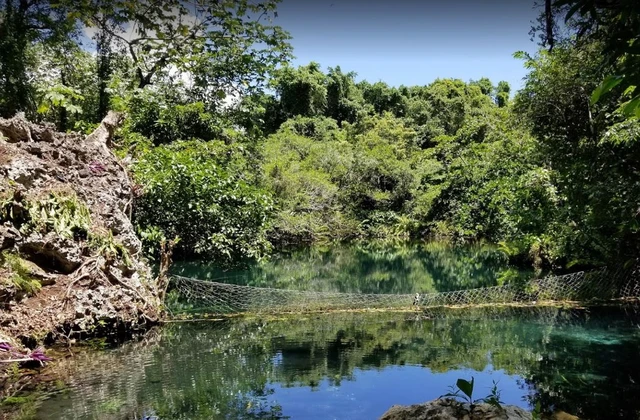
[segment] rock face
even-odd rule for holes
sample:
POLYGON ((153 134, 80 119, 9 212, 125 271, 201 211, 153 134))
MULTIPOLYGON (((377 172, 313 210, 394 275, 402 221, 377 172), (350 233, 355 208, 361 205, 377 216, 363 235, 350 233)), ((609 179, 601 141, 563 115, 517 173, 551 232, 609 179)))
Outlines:
POLYGON ((149 266, 140 256, 141 244, 135 233, 129 217, 134 196, 134 189, 125 169, 108 147, 115 128, 121 120, 119 114, 109 113, 98 129, 86 138, 79 134, 57 133, 52 126, 31 124, 19 116, 9 119, 0 119, 0 306, 0 334, 20 338, 27 344, 57 339, 107 335, 142 329, 157 321, 158 295, 149 266), (39 286, 29 289, 33 281, 40 282, 39 286), (9 256, 14 265, 7 263, 9 256))
POLYGON ((532 420, 532 414, 518 407, 512 406, 503 406, 499 408, 486 404, 476 404, 472 406, 450 399, 438 399, 427 403, 404 406, 395 405, 382 415, 381 420, 457 420, 461 419, 468 420, 532 420))

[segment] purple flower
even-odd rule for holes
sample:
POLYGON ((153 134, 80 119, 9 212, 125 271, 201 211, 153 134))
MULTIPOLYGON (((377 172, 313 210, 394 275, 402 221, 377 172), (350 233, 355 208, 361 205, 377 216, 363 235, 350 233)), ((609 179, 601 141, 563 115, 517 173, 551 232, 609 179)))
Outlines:
POLYGON ((0 350, 5 351, 9 351, 13 348, 12 347, 8 342, 1 342, 0 345, 0 350))
POLYGON ((94 174, 100 174, 106 171, 106 167, 102 163, 97 161, 94 161, 89 164, 89 170, 94 174))
POLYGON ((39 362, 51 361, 52 359, 44 354, 44 350, 41 348, 37 348, 37 349, 30 353, 29 357, 34 360, 41 361, 39 362))

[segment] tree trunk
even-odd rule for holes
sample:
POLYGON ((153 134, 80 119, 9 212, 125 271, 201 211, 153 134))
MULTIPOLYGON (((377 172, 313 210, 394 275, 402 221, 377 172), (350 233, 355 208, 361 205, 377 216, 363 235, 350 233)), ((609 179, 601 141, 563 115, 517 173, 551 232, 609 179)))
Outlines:
MULTIPOLYGON (((59 118, 58 131, 63 132, 65 132, 67 128, 68 122, 68 114, 67 110, 64 106, 60 106, 59 109, 59 118)), ((61 70, 61 84, 66 87, 66 80, 64 68, 62 69, 61 70)))
POLYGON ((110 45, 112 37, 106 30, 101 30, 97 37, 97 70, 99 95, 97 115, 97 120, 100 120, 106 116, 109 108, 109 95, 106 90, 108 81, 111 75, 111 47, 110 45))
POLYGON ((169 279, 168 272, 172 262, 173 249, 178 241, 177 238, 170 241, 162 240, 160 247, 160 264, 158 277, 156 278, 157 295, 161 302, 164 301, 169 283, 169 279))
POLYGON ((545 4, 546 34, 546 41, 549 46, 550 53, 553 49, 555 41, 554 42, 553 23, 553 19, 552 0, 545 0, 545 4))
POLYGON ((116 129, 121 123, 123 119, 123 114, 112 111, 109 111, 106 117, 102 121, 99 127, 84 139, 86 143, 93 146, 100 145, 107 149, 110 144, 116 129))

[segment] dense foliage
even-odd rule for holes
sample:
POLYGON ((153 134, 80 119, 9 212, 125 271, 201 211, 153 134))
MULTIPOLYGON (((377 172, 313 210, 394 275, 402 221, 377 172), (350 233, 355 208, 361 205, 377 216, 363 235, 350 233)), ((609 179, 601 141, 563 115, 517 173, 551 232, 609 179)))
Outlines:
POLYGON ((272 206, 270 198, 256 186, 253 179, 244 175, 251 172, 242 156, 242 147, 228 146, 219 141, 203 142, 195 140, 174 142, 170 145, 151 149, 141 157, 135 168, 135 176, 144 186, 143 194, 137 203, 136 220, 142 228, 143 239, 157 240, 160 236, 179 237, 181 247, 199 256, 216 258, 221 261, 231 261, 245 257, 260 257, 270 248, 265 236, 264 227, 272 206))
POLYGON ((0 112, 4 117, 23 110, 30 118, 54 121, 62 129, 91 130, 109 108, 126 111, 128 118, 117 139, 118 153, 127 160, 140 187, 134 217, 140 232, 151 248, 162 238, 180 237, 180 253, 230 263, 246 258, 261 258, 274 247, 326 240, 379 237, 416 238, 436 237, 453 241, 484 240, 499 244, 512 258, 542 266, 593 265, 634 258, 640 250, 640 127, 637 117, 637 35, 638 7, 635 2, 549 1, 538 28, 544 48, 534 56, 515 53, 529 70, 523 90, 513 94, 505 81, 439 79, 422 86, 390 86, 382 82, 357 81, 355 73, 314 63, 296 68, 289 64, 291 49, 286 31, 261 17, 276 16, 276 2, 166 2, 166 6, 145 15, 147 2, 25 2, 2 0, 0 26, 0 112), (83 27, 93 34, 96 54, 83 49, 78 40, 83 27), (125 36, 130 24, 140 28, 133 38, 125 36), (560 23, 569 35, 559 36, 560 23), (193 19, 194 6, 200 19, 193 19))

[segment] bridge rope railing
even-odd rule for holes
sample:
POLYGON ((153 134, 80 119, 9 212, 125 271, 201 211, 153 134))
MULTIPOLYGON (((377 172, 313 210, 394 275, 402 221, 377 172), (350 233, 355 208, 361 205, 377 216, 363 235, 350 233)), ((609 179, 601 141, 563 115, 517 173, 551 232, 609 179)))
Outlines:
POLYGON ((499 286, 422 294, 418 293, 404 294, 370 294, 308 291, 248 286, 196 279, 174 275, 170 278, 171 285, 177 294, 176 308, 171 312, 200 312, 210 314, 307 312, 334 310, 355 310, 429 308, 460 306, 530 304, 540 302, 610 300, 640 297, 640 265, 637 261, 629 266, 612 269, 605 267, 588 271, 581 271, 570 274, 533 279, 525 284, 508 284, 499 286))

